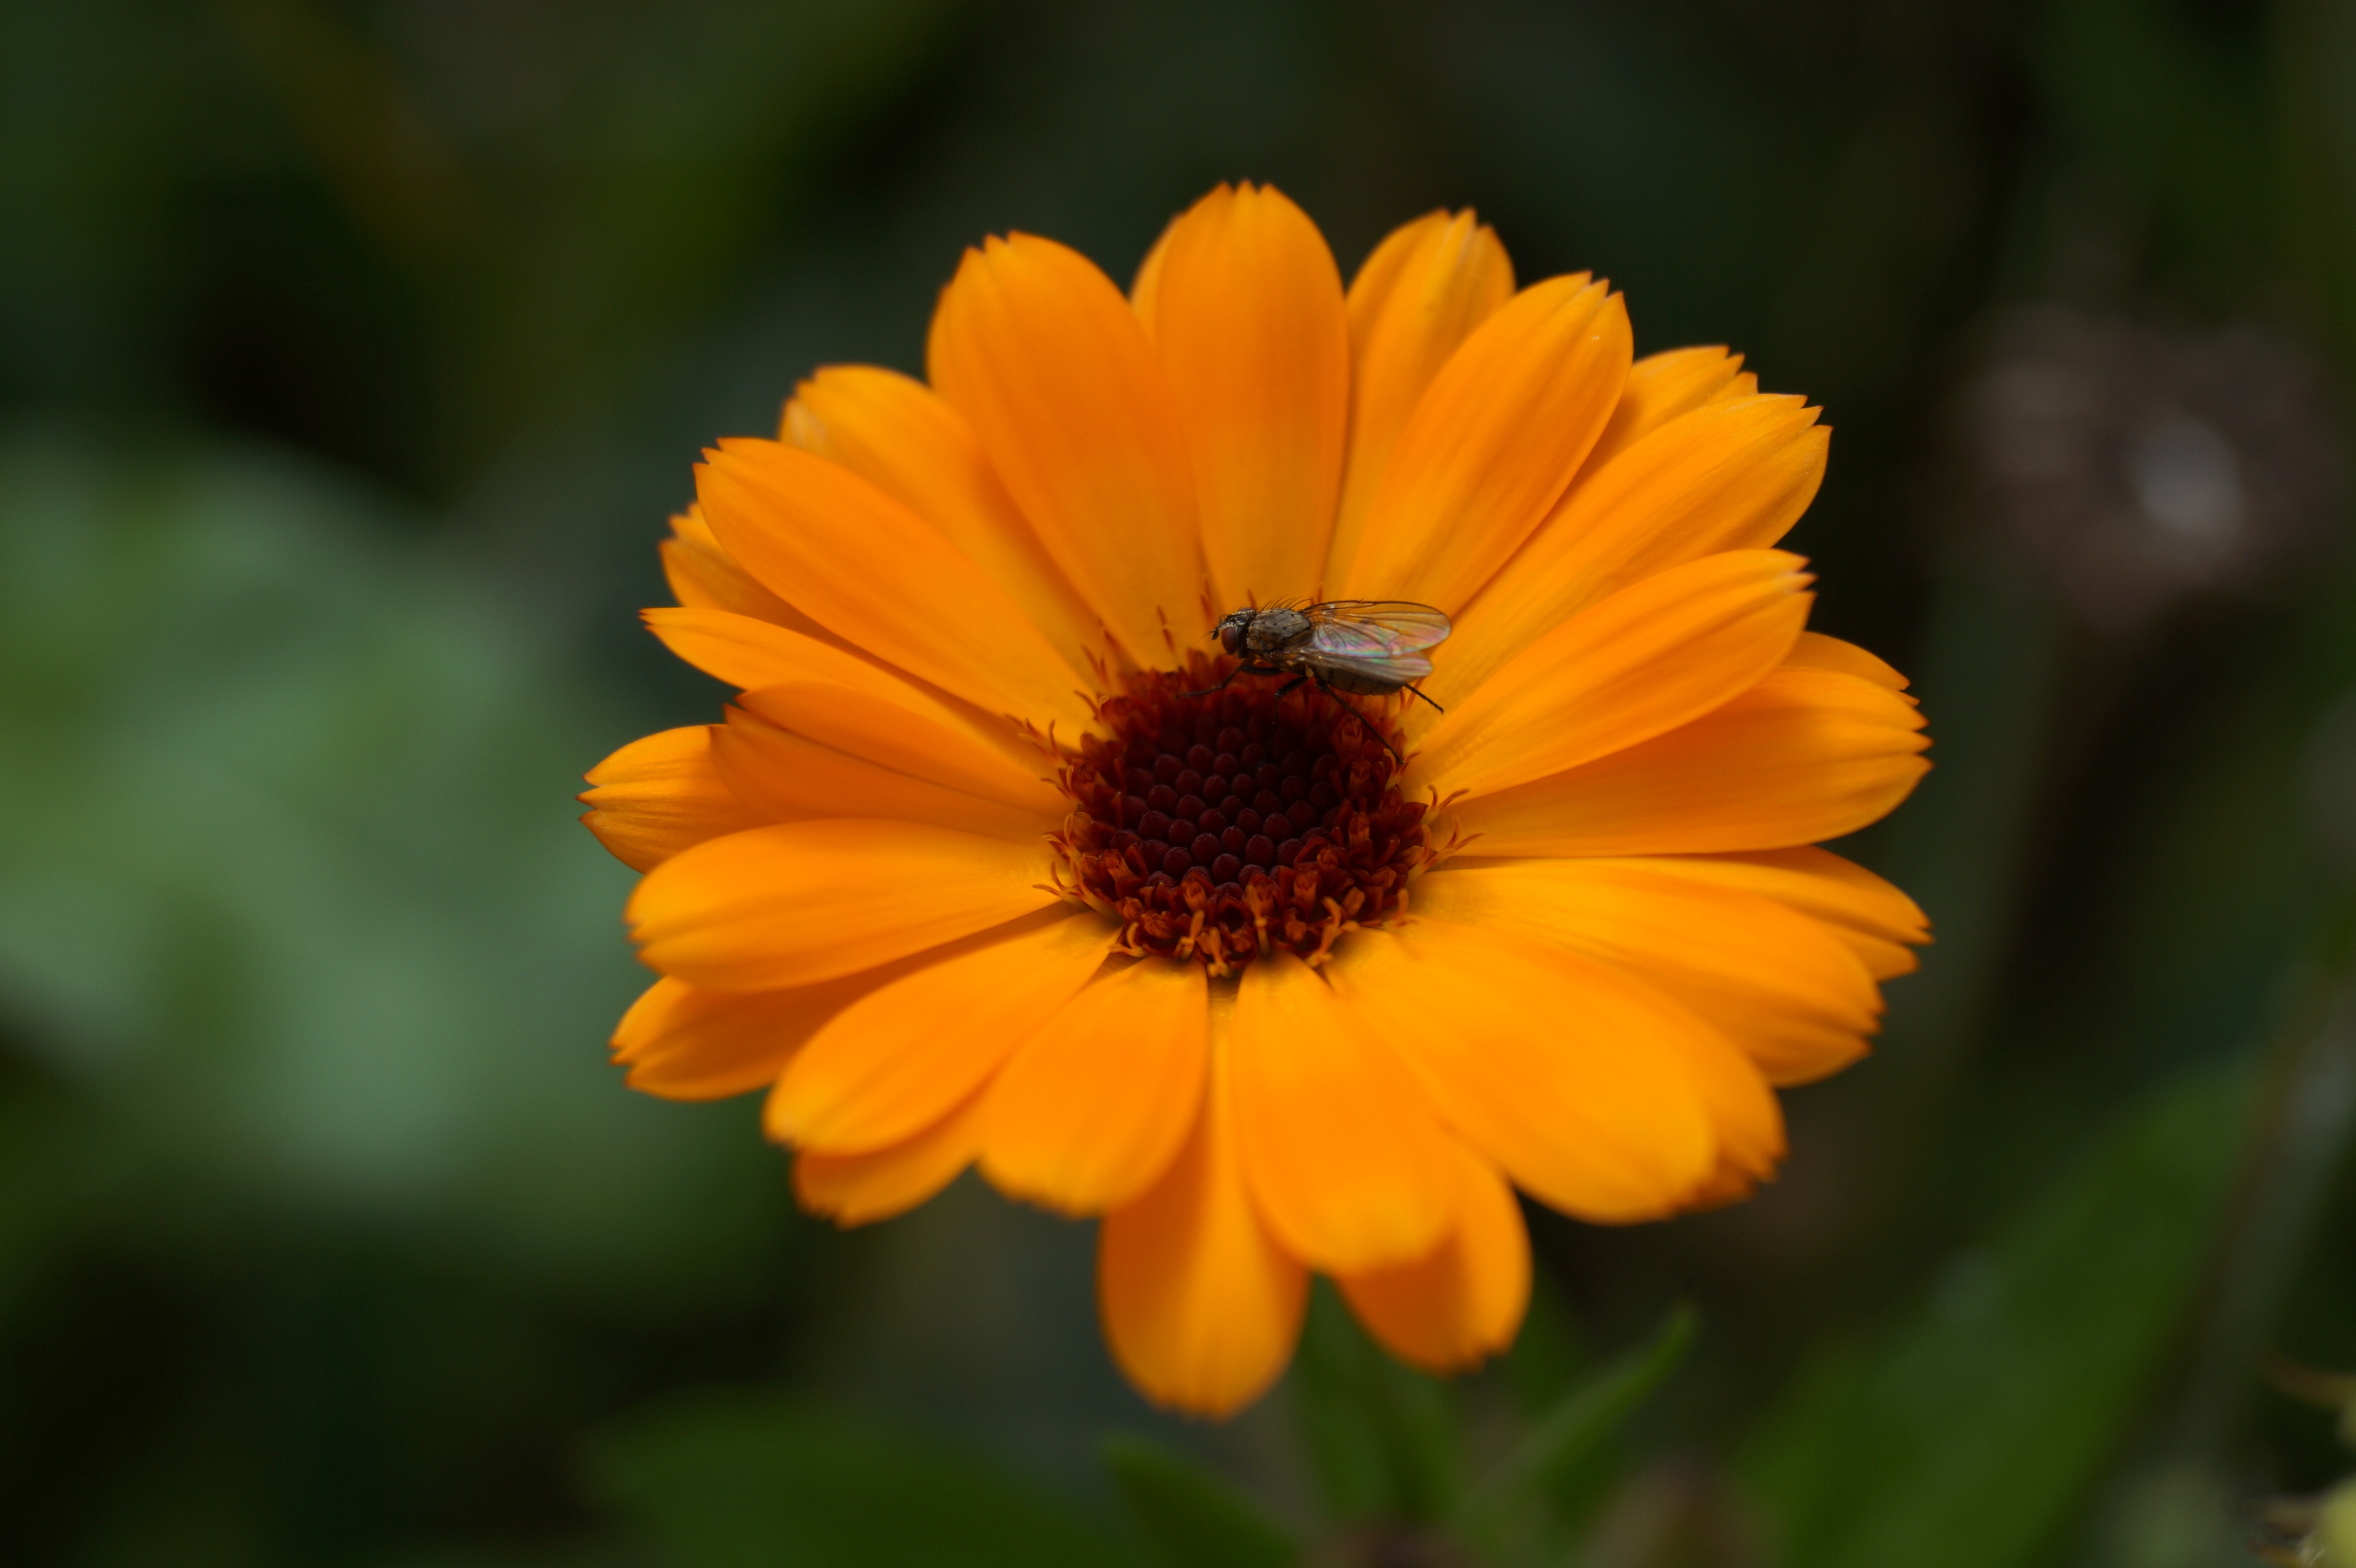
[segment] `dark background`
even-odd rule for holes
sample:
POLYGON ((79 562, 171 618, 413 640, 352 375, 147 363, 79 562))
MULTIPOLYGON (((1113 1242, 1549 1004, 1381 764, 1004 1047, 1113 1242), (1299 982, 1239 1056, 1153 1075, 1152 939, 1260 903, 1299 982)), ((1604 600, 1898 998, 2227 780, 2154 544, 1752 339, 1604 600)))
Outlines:
POLYGON ((1477 1490, 1541 1411, 1690 1300, 1696 1348, 1637 1414, 1550 1485, 1530 1563, 2171 1568, 2244 1562, 2265 1499, 2317 1491, 2354 1464, 2277 1363, 2356 1367, 2356 1192, 2340 1167, 2356 1079, 2345 935, 2356 849, 2356 611, 2340 460, 2356 330, 2356 8, 2343 0, 1399 5, 537 0, 0 0, 0 1558, 19 1563, 457 1565, 1248 1561, 1157 1540, 1097 1445, 1127 1431, 1193 1457, 1333 1563, 1451 1513, 1413 1475, 1477 1490), (798 377, 841 358, 917 369, 931 302, 968 242, 1017 227, 1076 243, 1123 280, 1166 219, 1219 179, 1273 180, 1323 224, 1346 272, 1387 228, 1436 206, 1476 205, 1528 279, 1590 267, 1627 291, 1640 350, 1729 342, 1772 389, 1808 393, 1837 431, 1828 483, 1794 539, 1822 574, 1817 620, 1915 674, 1940 766, 1893 821, 1846 848, 1914 891, 1940 933, 1871 1061, 1789 1099, 1796 1151, 1783 1182, 1744 1209, 1621 1232, 1534 1217, 1543 1279, 1521 1349, 1469 1383, 1331 1372, 1357 1350, 1323 1303, 1304 1371, 1226 1428, 1156 1417, 1113 1374, 1092 1325, 1087 1233, 962 1186, 915 1217, 846 1235, 798 1216, 749 1104, 669 1106, 626 1093, 602 1045, 639 984, 617 920, 630 877, 573 823, 579 772, 626 739, 718 713, 720 688, 664 657, 632 613, 665 598, 653 547, 705 441, 767 430, 798 377), (1353 1460, 1358 1430, 1415 1432, 1440 1458, 1353 1460))

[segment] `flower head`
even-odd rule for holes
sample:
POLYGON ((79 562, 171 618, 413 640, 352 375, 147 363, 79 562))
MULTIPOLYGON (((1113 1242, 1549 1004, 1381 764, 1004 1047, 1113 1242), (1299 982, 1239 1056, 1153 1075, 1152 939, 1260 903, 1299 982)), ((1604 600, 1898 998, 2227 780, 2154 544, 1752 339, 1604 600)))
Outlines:
POLYGON ((629 745, 592 773, 590 826, 645 877, 627 911, 642 958, 663 976, 623 1019, 615 1046, 638 1088, 689 1099, 767 1088, 766 1127, 795 1148, 802 1201, 847 1223, 903 1211, 973 1166, 1008 1195, 1101 1218, 1099 1304, 1115 1357, 1151 1398, 1213 1413, 1248 1403, 1287 1362, 1311 1270, 1331 1275, 1367 1328, 1402 1358, 1434 1370, 1467 1366, 1511 1341, 1528 1291, 1529 1253, 1515 1192, 1596 1222, 1636 1221, 1736 1198, 1772 1173, 1784 1148, 1774 1088, 1822 1077, 1861 1055, 1879 1013, 1877 981, 1911 968, 1922 916, 1895 888, 1812 845, 1879 818, 1922 773, 1921 721, 1898 674, 1866 651, 1804 630, 1810 578, 1776 543, 1814 496, 1827 436, 1801 398, 1763 395, 1721 348, 1633 357, 1622 298, 1584 274, 1515 289, 1504 250, 1470 215, 1431 214, 1385 240, 1345 289, 1321 235, 1280 194, 1219 188, 1171 225, 1128 296, 1075 251, 1022 234, 969 251, 934 317, 926 382, 866 367, 825 368, 798 389, 776 441, 723 441, 663 551, 679 604, 647 615, 676 654, 742 690, 725 717, 629 745), (1420 702, 1243 676, 1210 633, 1236 608, 1350 599, 1412 601, 1450 618, 1420 702))

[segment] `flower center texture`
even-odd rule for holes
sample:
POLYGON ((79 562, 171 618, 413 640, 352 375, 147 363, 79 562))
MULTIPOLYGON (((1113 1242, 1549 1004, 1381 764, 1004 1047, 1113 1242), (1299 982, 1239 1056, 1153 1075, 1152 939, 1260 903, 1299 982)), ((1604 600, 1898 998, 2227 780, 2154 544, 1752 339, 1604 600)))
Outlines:
POLYGON ((1058 836, 1060 891, 1123 923, 1126 952, 1201 962, 1214 976, 1232 973, 1280 947, 1317 965, 1343 933, 1404 912, 1408 881, 1439 857, 1426 842, 1426 805, 1404 799, 1394 783, 1398 763, 1372 727, 1385 722, 1308 685, 1280 699, 1283 680, 1245 676, 1220 691, 1190 696, 1219 682, 1235 662, 1195 654, 1181 670, 1142 672, 1098 705, 1098 731, 1085 737, 1059 779, 1074 807, 1058 836))

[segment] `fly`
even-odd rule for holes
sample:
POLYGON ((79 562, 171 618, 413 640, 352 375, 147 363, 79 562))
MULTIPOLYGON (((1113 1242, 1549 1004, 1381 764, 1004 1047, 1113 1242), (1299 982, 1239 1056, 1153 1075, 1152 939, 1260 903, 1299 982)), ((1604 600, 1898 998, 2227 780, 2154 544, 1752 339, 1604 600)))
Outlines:
POLYGON ((1293 607, 1280 605, 1236 610, 1222 619, 1213 633, 1224 651, 1242 661, 1215 687, 1188 696, 1204 696, 1225 688, 1237 675, 1291 676, 1276 695, 1280 699, 1309 681, 1330 693, 1383 697, 1404 688, 1439 711, 1445 709, 1413 685, 1433 670, 1426 651, 1448 638, 1452 629, 1447 615, 1433 607, 1410 602, 1349 600, 1293 607))

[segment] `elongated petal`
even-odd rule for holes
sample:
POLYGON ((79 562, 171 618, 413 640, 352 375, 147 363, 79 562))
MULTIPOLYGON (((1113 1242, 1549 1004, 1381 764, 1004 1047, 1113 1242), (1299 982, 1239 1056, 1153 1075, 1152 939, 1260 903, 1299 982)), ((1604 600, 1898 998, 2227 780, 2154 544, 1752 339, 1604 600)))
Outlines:
POLYGON ((1927 769, 1922 716, 1900 695, 1876 684, 1831 671, 1786 665, 1718 710, 1666 734, 1565 773, 1464 803, 1456 815, 1460 832, 1478 835, 1482 855, 1569 856, 1711 853, 1785 848, 1838 837, 1876 821, 1901 801, 1927 769))
POLYGON ((1516 859, 1473 869, 1436 870, 1415 884, 1414 909, 1432 918, 1527 932, 1613 964, 1660 987, 1734 1040, 1774 1083, 1796 1083, 1821 1078, 1861 1056, 1882 1010, 1878 991, 1863 962, 1823 924, 1762 894, 1678 873, 1679 860, 1662 859, 1516 859))
POLYGON ((1151 343, 1127 301, 1090 261, 1054 241, 1019 234, 970 251, 942 298, 930 344, 930 380, 968 421, 1048 553, 1138 662, 1158 666, 1207 632, 1203 571, 1189 460, 1177 414, 1151 343))
POLYGON ((1408 1363, 1440 1374, 1466 1371, 1511 1344, 1526 1309, 1531 1282, 1531 1260, 1526 1229, 1514 1191, 1492 1166, 1460 1146, 1459 1224, 1430 1258, 1336 1280, 1354 1314, 1382 1344, 1408 1363))
POLYGON ((1084 913, 992 933, 911 971, 855 1002, 819 1030, 780 1080, 766 1106, 766 1125, 774 1138, 838 1153, 863 1153, 910 1137, 982 1087, 1012 1053, 1087 983, 1109 952, 1114 928, 1084 913))
POLYGON ((1705 405, 1727 389, 1736 379, 1743 357, 1719 346, 1667 350, 1634 360, 1612 416, 1582 468, 1581 478, 1595 473, 1618 453, 1672 420, 1705 405))
POLYGON ((1676 1209, 1715 1167, 1717 1151, 1709 1112, 1680 1037, 1707 1028, 1690 1014, 1603 965, 1512 933, 1420 919, 1402 931, 1354 933, 1325 968, 1361 1017, 1387 1036, 1449 1125, 1533 1196, 1576 1217, 1609 1223, 1655 1218, 1676 1209))
POLYGON ((701 517, 698 507, 672 518, 674 536, 659 544, 666 577, 680 607, 721 610, 748 615, 822 637, 831 636, 802 613, 765 588, 728 557, 701 517))
POLYGON ((1049 759, 1035 752, 1025 765, 940 708, 925 709, 876 700, 869 692, 832 682, 805 679, 782 682, 744 693, 742 709, 762 720, 905 774, 1030 813, 1044 830, 1059 820, 1067 807, 1058 790, 1041 777, 1049 759))
POLYGON ((1239 1145, 1248 1181, 1263 1217, 1287 1248, 1321 1270, 1356 1272, 1429 1255, 1454 1221, 1455 1172, 1449 1143, 1410 1076, 1313 970, 1280 949, 1246 969, 1237 998, 1234 1046, 1239 1145))
POLYGON ((899 667, 990 712, 1078 726, 1091 717, 1070 663, 1053 647, 1012 597, 943 533, 880 487, 842 465, 778 442, 731 438, 698 467, 698 498, 722 545, 755 577, 845 639, 899 667))
POLYGON ((1042 810, 1006 803, 914 776, 782 729, 744 709, 731 709, 726 724, 716 727, 712 744, 713 764, 731 791, 767 820, 778 822, 852 816, 927 823, 965 832, 1035 843, 1061 821, 1054 801, 1042 810))
POLYGON ((851 1227, 890 1218, 916 1207, 943 1189, 976 1158, 980 1147, 981 1097, 978 1093, 927 1127, 903 1141, 864 1153, 843 1155, 804 1149, 796 1156, 792 1175, 797 1198, 806 1210, 851 1227))
POLYGON ((1826 434, 1799 399, 1768 399, 1712 406, 1671 421, 1580 482, 1514 562, 1461 614, 1434 680, 1459 694, 1476 689, 1515 656, 1583 609, 1631 582, 1715 552, 1764 548, 1782 537, 1813 497, 1824 468, 1826 434))
POLYGON ((1340 276, 1321 233, 1301 210, 1274 188, 1217 188, 1173 224, 1160 248, 1149 322, 1190 451, 1206 562, 1220 608, 1309 596, 1320 583, 1338 497, 1350 397, 1350 336, 1340 276))
POLYGON ((712 745, 712 726, 696 725, 659 732, 628 744, 604 760, 585 776, 593 787, 577 797, 590 808, 582 820, 617 859, 645 872, 693 845, 758 826, 766 819, 733 792, 715 766, 712 745))
POLYGON ((1494 233, 1467 210, 1455 214, 1437 211, 1395 230, 1371 254, 1352 281, 1347 298, 1353 364, 1352 407, 1344 491, 1325 582, 1337 584, 1345 577, 1363 534, 1365 519, 1401 432, 1443 365, 1472 333, 1514 295, 1511 263, 1494 233))
POLYGON ((1105 645, 1101 624, 1049 556, 991 467, 969 427, 955 409, 923 383, 896 372, 868 366, 829 367, 800 385, 785 415, 780 438, 835 461, 868 479, 931 523, 1006 592, 1076 673, 1089 672, 1088 651, 1105 645))
POLYGON ((1630 332, 1621 298, 1582 276, 1554 279, 1525 290, 1475 330, 1441 369, 1404 429, 1367 513, 1365 529, 1339 592, 1345 597, 1412 599, 1451 613, 1464 605, 1537 527, 1569 482, 1612 411, 1630 364, 1630 332))
POLYGON ((1098 1270, 1098 1298, 1106 1336, 1115 1359, 1133 1384, 1158 1404, 1204 1415, 1226 1415, 1256 1399, 1281 1373, 1298 1336, 1306 1297, 1306 1271, 1268 1232, 1248 1195, 1237 1155, 1228 1041, 1215 1020, 1211 1075, 1201 1115, 1177 1158, 1141 1200, 1108 1215, 1099 1229, 1098 1270))
POLYGON ((1868 650, 1848 642, 1815 632, 1803 633, 1785 662, 1852 675, 1895 691, 1904 691, 1912 684, 1901 672, 1868 650))
POLYGON ((1929 923, 1919 907, 1897 887, 1865 869, 1821 848, 1804 847, 1741 854, 1665 857, 1651 861, 1680 876, 1765 896, 1815 920, 1853 951, 1879 981, 1911 972, 1918 965, 1911 948, 1930 941, 1929 923))
POLYGON ((1134 1200, 1164 1171, 1198 1118, 1209 1053, 1207 987, 1199 965, 1148 958, 1106 975, 1079 993, 1012 1058, 991 1088, 982 1162, 984 1174, 1004 1193, 1072 1215, 1099 1214, 1134 1200))
POLYGON ((1786 1152, 1785 1130, 1780 1104, 1757 1067, 1718 1030, 1709 1029, 1681 1034, 1678 1043, 1687 1057, 1711 1121, 1717 1153, 1711 1171, 1682 1200, 1681 1208, 1711 1208, 1747 1196, 1761 1183, 1772 1179, 1786 1152))
POLYGON ((645 962, 662 972, 715 989, 759 990, 809 984, 858 971, 992 927, 1052 903, 1046 848, 914 823, 826 818, 761 827, 697 846, 654 869, 628 901, 627 915, 645 962))
POLYGON ((1557 773, 1654 738, 1717 709, 1754 685, 1779 664, 1800 635, 1811 603, 1801 559, 1780 551, 1728 551, 1634 583, 1541 637, 1490 680, 1434 720, 1407 776, 1411 793, 1432 782, 1447 792, 1493 793, 1557 773))
POLYGON ((666 976, 657 981, 624 1016, 612 1040, 615 1061, 627 1069, 630 1087, 674 1100, 706 1100, 728 1097, 771 1084, 816 1029, 879 982, 879 972, 872 971, 814 986, 777 991, 728 992, 701 989, 666 976))

